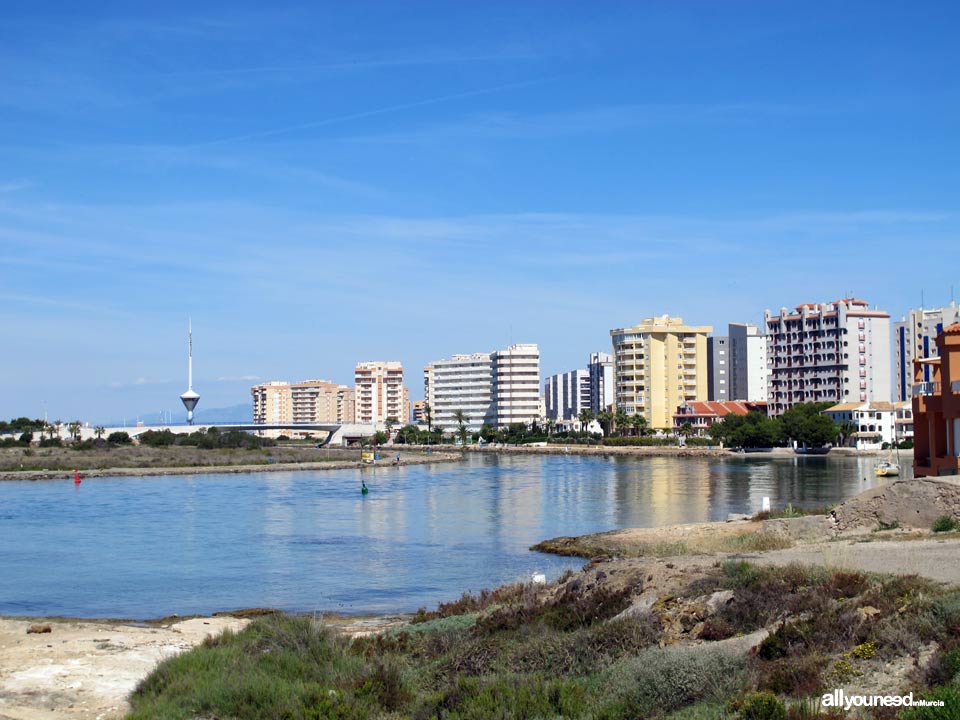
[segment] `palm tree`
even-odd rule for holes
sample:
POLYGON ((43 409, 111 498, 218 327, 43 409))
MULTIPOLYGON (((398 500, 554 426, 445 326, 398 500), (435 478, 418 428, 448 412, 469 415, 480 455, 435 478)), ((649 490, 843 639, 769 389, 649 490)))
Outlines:
POLYGON ((629 424, 629 417, 624 409, 619 408, 615 411, 614 418, 615 429, 618 435, 623 436, 629 424))
POLYGON ((458 434, 461 440, 461 445, 466 445, 467 429, 466 425, 467 419, 465 412, 461 409, 458 409, 452 414, 458 425, 458 434))
POLYGON ((686 438, 690 437, 694 434, 694 430, 692 424, 688 421, 683 423, 678 429, 679 434, 686 438))
POLYGON ((102 426, 97 426, 94 428, 97 439, 102 439, 103 436, 105 432, 105 428, 102 426))
POLYGON ((548 418, 545 423, 547 432, 548 435, 552 435, 556 427, 556 421, 552 418, 548 418))
POLYGON ((396 418, 389 417, 385 419, 385 423, 388 439, 393 436, 392 430, 396 426, 397 422, 396 418))
POLYGON ((585 409, 580 412, 578 418, 581 424, 581 432, 588 432, 587 427, 591 421, 595 419, 594 413, 589 409, 585 409))
POLYGON ((605 409, 597 413, 596 418, 601 425, 605 435, 609 435, 611 431, 611 425, 613 421, 613 414, 609 409, 605 409))
POLYGON ((647 421, 645 416, 639 413, 636 413, 631 418, 631 425, 635 430, 638 437, 646 436, 647 432, 647 421))
POLYGON ((429 403, 424 403, 423 410, 422 412, 427 424, 428 428, 428 433, 432 434, 433 430, 432 421, 432 409, 429 403))
POLYGON ((80 435, 81 424, 80 421, 74 421, 68 424, 68 431, 73 441, 77 441, 79 439, 80 435))

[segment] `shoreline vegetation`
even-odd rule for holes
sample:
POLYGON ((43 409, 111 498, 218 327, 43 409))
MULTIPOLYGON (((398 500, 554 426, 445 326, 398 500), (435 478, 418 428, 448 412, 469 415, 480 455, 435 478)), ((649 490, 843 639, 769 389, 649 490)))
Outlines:
MULTIPOLYGON (((0 449, 0 480, 40 480, 73 478, 74 470, 79 470, 83 478, 106 477, 262 472, 277 471, 310 471, 355 468, 361 463, 361 449, 318 448, 311 446, 292 447, 282 446, 246 449, 202 449, 193 447, 175 446, 155 448, 145 446, 130 445, 99 450, 74 450, 67 447, 31 449, 29 456, 19 449, 0 449)), ((427 453, 405 448, 381 448, 382 459, 377 467, 391 467, 393 457, 400 453, 402 465, 460 461, 462 453, 440 452, 427 453)))

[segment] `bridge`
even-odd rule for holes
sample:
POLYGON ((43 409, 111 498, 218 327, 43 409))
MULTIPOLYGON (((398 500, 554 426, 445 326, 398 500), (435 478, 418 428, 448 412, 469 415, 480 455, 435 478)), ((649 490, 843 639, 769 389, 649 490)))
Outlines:
MULTIPOLYGON (((103 438, 107 437, 113 432, 125 432, 133 439, 148 431, 160 432, 167 431, 177 434, 189 434, 195 432, 206 432, 211 426, 223 431, 238 431, 256 433, 267 431, 316 432, 324 432, 328 434, 323 445, 345 445, 352 441, 358 441, 374 435, 377 429, 374 424, 349 423, 344 424, 334 423, 280 423, 266 424, 244 423, 211 423, 207 424, 183 425, 140 425, 133 427, 104 427, 103 438)), ((81 430, 81 438, 86 439, 95 437, 94 428, 84 426, 81 430)))

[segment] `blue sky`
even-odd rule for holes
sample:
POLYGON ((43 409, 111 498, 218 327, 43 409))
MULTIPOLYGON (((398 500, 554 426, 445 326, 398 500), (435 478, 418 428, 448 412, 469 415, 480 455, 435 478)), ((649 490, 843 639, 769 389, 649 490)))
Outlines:
POLYGON ((0 414, 107 420, 167 409, 182 416, 177 396, 185 384, 185 328, 190 316, 195 328, 195 385, 206 408, 247 402, 252 381, 317 377, 350 383, 357 360, 403 360, 413 397, 422 396, 421 367, 432 358, 538 341, 545 375, 584 365, 589 352, 609 348, 609 330, 664 312, 722 330, 728 322, 760 322, 763 311, 855 293, 898 317, 912 306, 947 302, 957 278, 960 62, 955 35, 960 9, 954 2, 615 2, 235 4, 4 3, 0 12, 0 312, 5 350, 0 356, 0 414))

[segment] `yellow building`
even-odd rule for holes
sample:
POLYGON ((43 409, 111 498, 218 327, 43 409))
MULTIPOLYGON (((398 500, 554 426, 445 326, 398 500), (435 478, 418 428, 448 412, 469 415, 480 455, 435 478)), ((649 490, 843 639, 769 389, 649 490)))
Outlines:
POLYGON ((250 388, 253 399, 253 422, 259 424, 312 423, 354 423, 354 389, 324 380, 306 380, 298 383, 272 382, 259 385, 250 388))
POLYGON ((640 414, 645 417, 649 428, 669 431, 673 424, 673 415, 677 408, 686 402, 706 398, 708 393, 707 352, 707 334, 713 331, 711 326, 685 326, 682 319, 665 316, 645 319, 633 327, 610 330, 614 353, 615 396, 617 410, 623 409, 628 414, 640 414))
POLYGON ((408 424, 410 412, 408 391, 403 385, 403 372, 402 363, 395 361, 359 362, 355 369, 355 403, 356 423, 384 423, 390 418, 400 425, 408 424))

